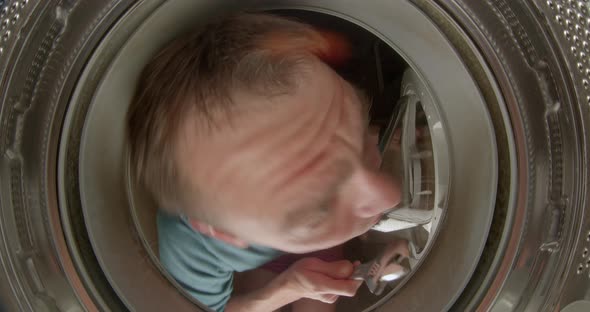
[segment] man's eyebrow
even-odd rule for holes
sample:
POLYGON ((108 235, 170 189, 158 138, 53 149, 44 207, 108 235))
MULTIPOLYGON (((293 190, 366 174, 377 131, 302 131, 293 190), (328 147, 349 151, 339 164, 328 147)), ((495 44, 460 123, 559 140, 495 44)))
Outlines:
POLYGON ((308 202, 297 203, 295 206, 296 208, 289 211, 285 216, 284 223, 286 229, 302 225, 309 221, 309 218, 321 212, 325 209, 329 209, 328 205, 334 197, 339 189, 353 174, 353 166, 352 162, 345 160, 340 160, 333 163, 333 169, 336 173, 336 178, 334 178, 326 189, 327 191, 319 196, 314 196, 315 198, 308 202))

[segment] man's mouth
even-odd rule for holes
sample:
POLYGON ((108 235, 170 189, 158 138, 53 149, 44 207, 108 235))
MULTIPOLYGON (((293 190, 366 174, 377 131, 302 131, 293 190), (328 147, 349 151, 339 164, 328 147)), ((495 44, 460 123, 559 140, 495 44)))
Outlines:
POLYGON ((376 226, 383 220, 385 216, 381 214, 374 217, 373 218, 368 225, 369 230, 376 226))
POLYGON ((387 214, 392 210, 387 210, 386 212, 382 213, 374 218, 376 218, 376 219, 373 224, 373 226, 377 225, 383 221, 384 220, 388 219, 388 218, 387 214))

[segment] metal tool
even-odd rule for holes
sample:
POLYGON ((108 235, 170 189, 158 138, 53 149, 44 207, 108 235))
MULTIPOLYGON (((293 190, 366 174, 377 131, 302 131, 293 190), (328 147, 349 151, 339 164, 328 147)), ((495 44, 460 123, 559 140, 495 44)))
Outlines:
POLYGON ((380 295, 388 284, 401 278, 408 274, 410 270, 408 258, 398 252, 399 248, 399 242, 394 242, 385 247, 381 254, 371 261, 357 266, 350 279, 363 280, 371 292, 376 295, 380 295))

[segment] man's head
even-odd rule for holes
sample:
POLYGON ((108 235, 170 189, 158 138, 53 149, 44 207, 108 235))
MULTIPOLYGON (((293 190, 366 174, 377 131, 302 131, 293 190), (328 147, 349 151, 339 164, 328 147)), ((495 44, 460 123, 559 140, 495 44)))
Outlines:
POLYGON ((244 242, 260 244, 290 252, 306 252, 336 245, 364 232, 378 220, 381 212, 396 205, 399 200, 399 192, 391 180, 368 163, 366 153, 375 150, 367 140, 367 127, 364 115, 363 98, 356 89, 334 72, 325 61, 341 61, 344 45, 335 35, 318 32, 309 26, 282 18, 258 14, 243 14, 230 17, 209 25, 196 34, 174 41, 155 57, 144 70, 128 114, 128 134, 131 162, 137 176, 153 194, 162 208, 172 213, 184 214, 193 220, 194 228, 234 243, 244 242))

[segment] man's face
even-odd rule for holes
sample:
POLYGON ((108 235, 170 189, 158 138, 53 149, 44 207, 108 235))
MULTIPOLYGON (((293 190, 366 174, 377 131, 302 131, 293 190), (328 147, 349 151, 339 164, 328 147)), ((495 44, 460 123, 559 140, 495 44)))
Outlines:
POLYGON ((365 232, 379 220, 382 212, 398 204, 400 196, 399 189, 391 178, 377 170, 371 155, 377 152, 374 142, 369 142, 363 104, 352 86, 319 60, 306 75, 299 88, 292 94, 267 99, 243 94, 233 94, 233 101, 249 108, 231 121, 231 126, 206 137, 199 137, 194 124, 187 125, 182 133, 178 159, 181 169, 199 191, 204 203, 212 203, 210 207, 199 207, 194 209, 210 209, 218 222, 217 228, 249 243, 254 243, 293 253, 303 253, 335 246, 365 232))

